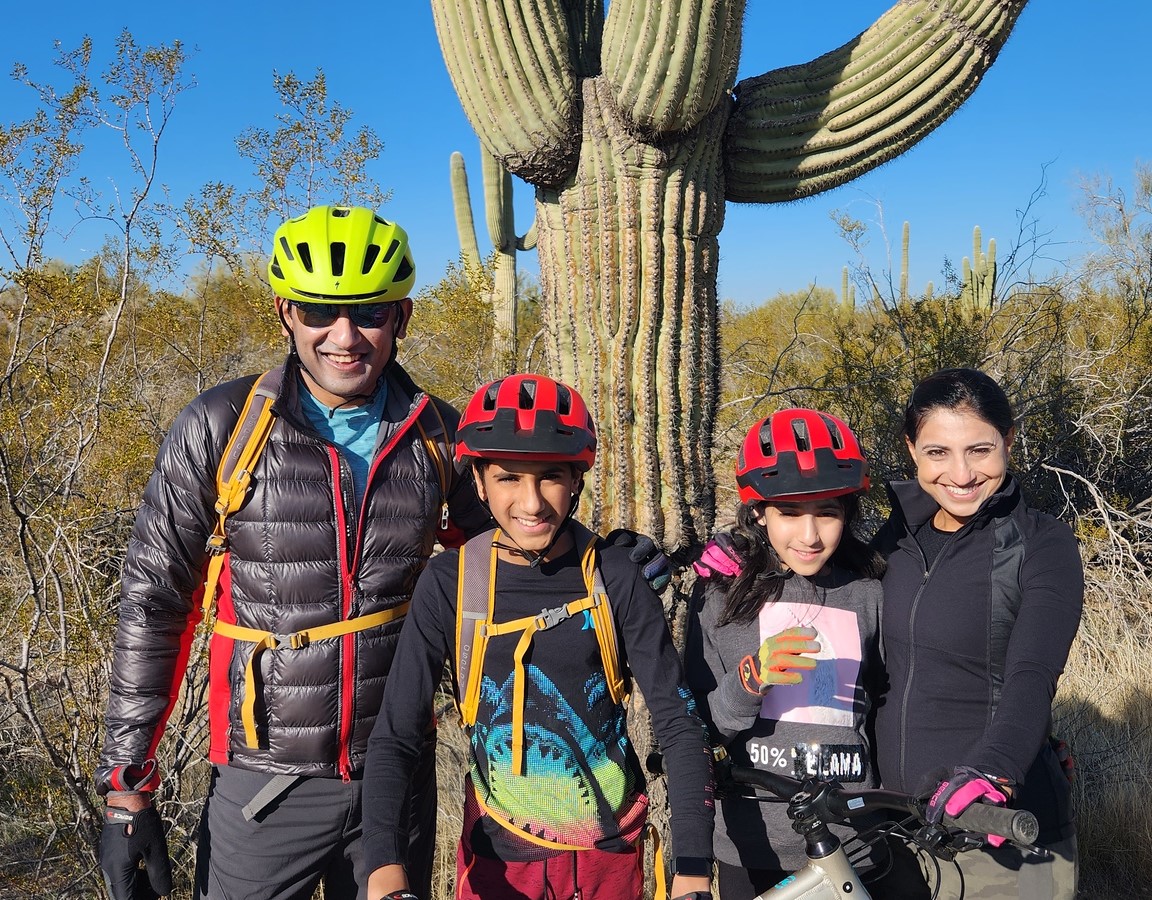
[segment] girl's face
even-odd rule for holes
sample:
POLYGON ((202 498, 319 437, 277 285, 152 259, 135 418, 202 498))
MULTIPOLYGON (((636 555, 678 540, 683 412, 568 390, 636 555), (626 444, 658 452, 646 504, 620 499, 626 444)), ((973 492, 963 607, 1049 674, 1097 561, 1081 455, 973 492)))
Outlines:
POLYGON ((843 505, 837 497, 814 501, 771 501, 764 504, 757 516, 757 521, 765 528, 769 542, 784 566, 805 577, 816 575, 826 568, 843 535, 845 523, 845 513, 843 505))
POLYGON ((909 451, 915 464, 919 484, 940 506, 932 522, 943 531, 958 531, 999 488, 1005 480, 1013 431, 1005 439, 996 428, 967 407, 942 408, 930 411, 922 421, 915 443, 906 439, 909 451))

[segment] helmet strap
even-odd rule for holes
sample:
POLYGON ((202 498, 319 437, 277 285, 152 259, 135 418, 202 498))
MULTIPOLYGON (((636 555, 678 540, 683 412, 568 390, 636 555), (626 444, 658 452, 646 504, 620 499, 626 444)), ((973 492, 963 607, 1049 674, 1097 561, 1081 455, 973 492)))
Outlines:
MULTIPOLYGON (((529 562, 529 568, 538 568, 563 535, 573 517, 579 502, 583 487, 582 481, 579 489, 573 492, 572 499, 568 512, 556 530, 552 539, 544 549, 538 552, 529 551, 521 547, 510 537, 508 538, 512 545, 507 545, 494 540, 493 546, 511 553, 519 555, 529 562)), ((481 499, 480 503, 492 516, 491 510, 486 500, 481 499)))

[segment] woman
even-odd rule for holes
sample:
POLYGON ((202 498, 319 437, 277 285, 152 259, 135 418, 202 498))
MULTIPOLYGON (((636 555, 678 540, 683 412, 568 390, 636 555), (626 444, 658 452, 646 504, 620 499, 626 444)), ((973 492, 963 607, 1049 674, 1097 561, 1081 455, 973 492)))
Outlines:
MULTIPOLYGON (((916 387, 906 409, 904 430, 917 478, 888 486, 893 512, 873 543, 889 561, 884 580, 883 640, 890 684, 875 721, 877 763, 884 787, 899 791, 931 793, 930 815, 953 814, 980 797, 1033 811, 1041 825, 1039 843, 1052 852, 1048 860, 989 845, 940 865, 940 898, 1074 898, 1076 882, 1076 844, 1069 785, 1049 741, 1051 702, 1080 620, 1084 575, 1075 539, 1068 525, 1028 507, 1009 471, 1009 454, 1016 431, 1012 409, 1002 389, 987 374, 971 369, 947 369, 928 377, 916 387)), ((928 896, 937 877, 934 862, 924 859, 887 880, 877 896, 928 896)))

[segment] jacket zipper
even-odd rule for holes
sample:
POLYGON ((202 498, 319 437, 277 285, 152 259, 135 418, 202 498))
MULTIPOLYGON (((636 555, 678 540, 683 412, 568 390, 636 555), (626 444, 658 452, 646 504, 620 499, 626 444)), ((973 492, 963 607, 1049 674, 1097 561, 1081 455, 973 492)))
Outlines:
MULTIPOLYGON (((900 730, 900 780, 907 788, 907 773, 906 768, 908 741, 907 742, 908 708, 917 660, 915 630, 918 607, 931 576, 954 542, 959 534, 967 528, 967 522, 962 528, 953 533, 941 548, 931 566, 928 565, 923 549, 912 533, 908 532, 908 537, 918 552, 923 573, 921 583, 914 597, 910 612, 909 633, 909 661, 907 681, 901 701, 900 730)), ((920 527, 932 527, 930 520, 920 527)))
MULTIPOLYGON (((354 664, 355 634, 346 634, 341 637, 340 680, 340 699, 338 772, 345 783, 351 781, 350 738, 354 697, 355 668, 354 664)), ((328 446, 333 468, 333 491, 338 530, 342 538, 337 549, 340 578, 341 602, 341 617, 344 621, 350 618, 352 606, 352 571, 348 559, 349 534, 343 485, 342 465, 338 450, 333 446, 328 446)))
MULTIPOLYGON (((339 451, 333 446, 329 446, 333 467, 334 499, 339 531, 343 538, 338 549, 341 587, 341 615, 345 620, 351 617, 354 597, 354 587, 363 545, 365 518, 370 486, 382 459, 392 452, 399 440, 412 426, 428 401, 428 396, 424 395, 387 445, 377 452, 367 478, 354 536, 350 533, 343 490, 342 466, 339 451)), ((352 769, 350 750, 354 698, 356 633, 351 633, 341 637, 339 750, 338 771, 344 783, 351 781, 352 769)))

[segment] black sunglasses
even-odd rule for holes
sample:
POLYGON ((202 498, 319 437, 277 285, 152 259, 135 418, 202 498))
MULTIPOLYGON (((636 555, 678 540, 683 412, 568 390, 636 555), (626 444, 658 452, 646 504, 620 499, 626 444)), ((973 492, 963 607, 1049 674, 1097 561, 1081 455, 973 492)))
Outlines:
POLYGON ((303 325, 310 328, 324 328, 332 326, 343 312, 347 312, 351 322, 359 328, 384 328, 392 318, 392 313, 397 303, 391 302, 348 304, 329 304, 288 301, 297 311, 297 316, 303 325))

